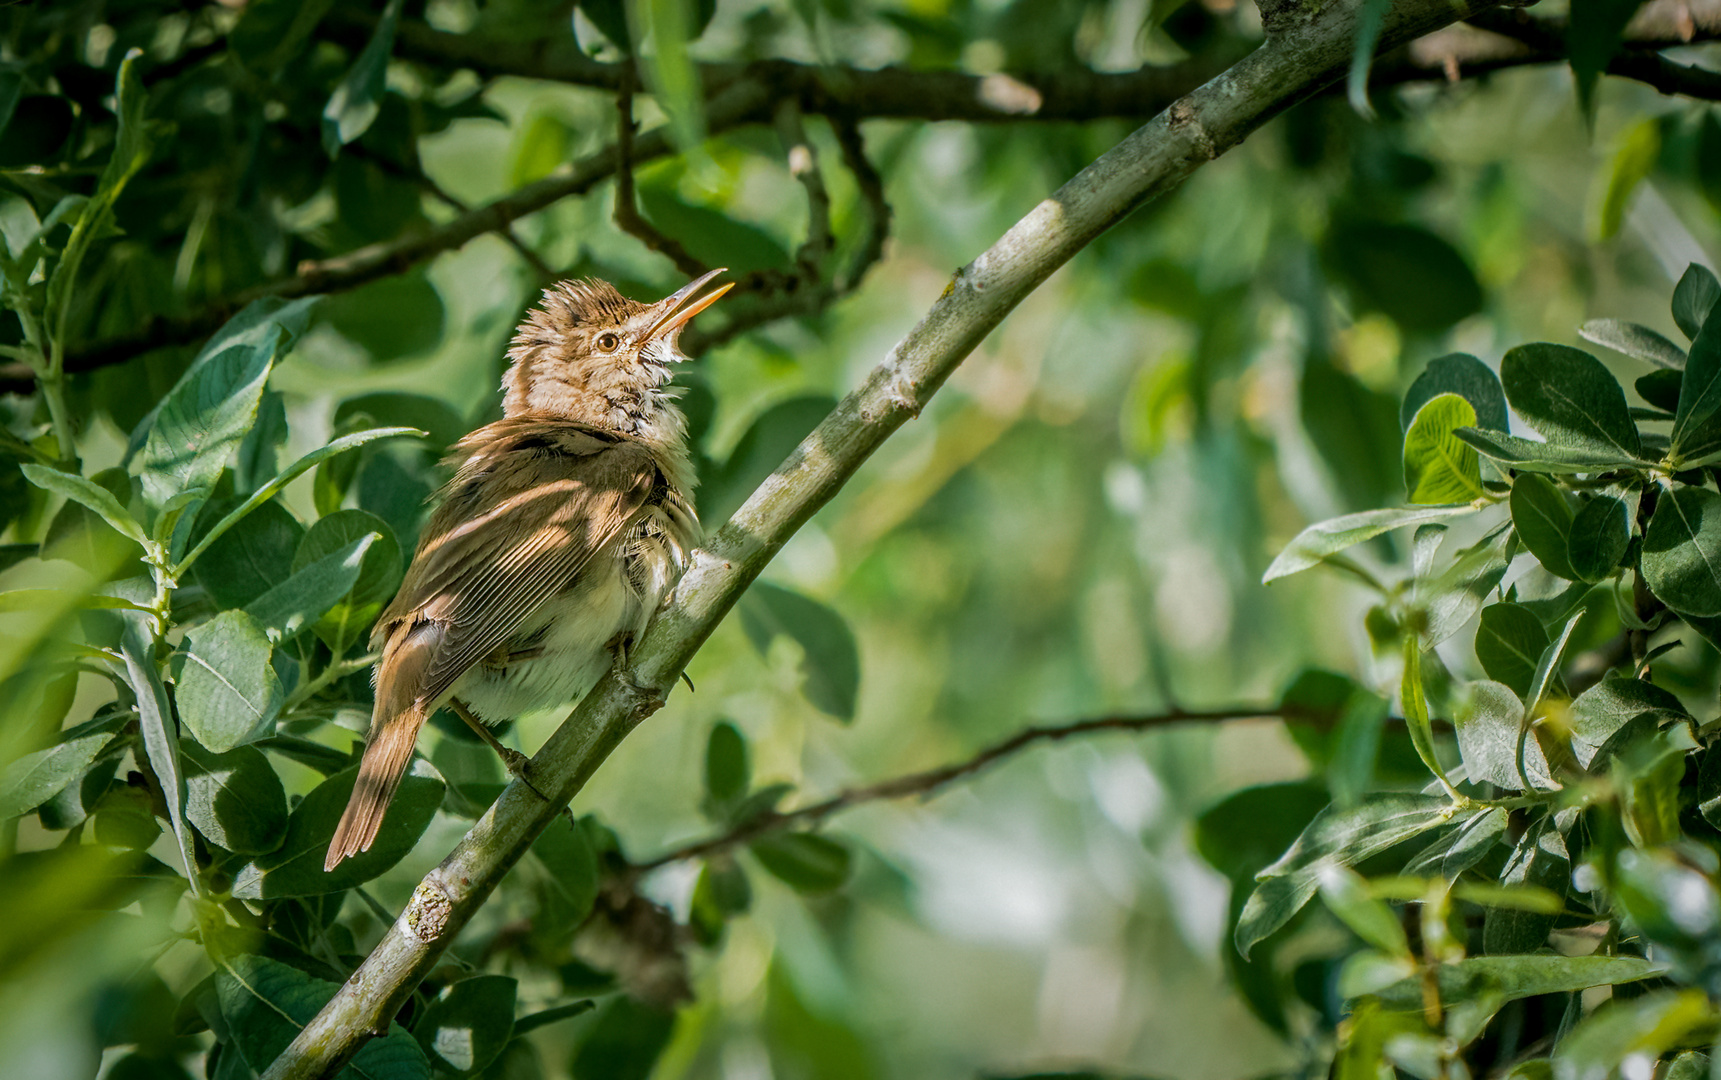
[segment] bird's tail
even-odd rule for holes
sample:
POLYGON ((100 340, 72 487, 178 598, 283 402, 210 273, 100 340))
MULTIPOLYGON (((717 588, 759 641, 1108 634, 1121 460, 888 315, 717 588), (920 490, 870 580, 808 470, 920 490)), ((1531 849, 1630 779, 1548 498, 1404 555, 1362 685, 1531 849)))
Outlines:
POLYGON ((331 871, 343 860, 370 848, 413 754, 416 737, 426 718, 426 711, 422 703, 415 703, 383 724, 374 725, 361 761, 351 797, 332 839, 325 860, 325 871, 331 871))

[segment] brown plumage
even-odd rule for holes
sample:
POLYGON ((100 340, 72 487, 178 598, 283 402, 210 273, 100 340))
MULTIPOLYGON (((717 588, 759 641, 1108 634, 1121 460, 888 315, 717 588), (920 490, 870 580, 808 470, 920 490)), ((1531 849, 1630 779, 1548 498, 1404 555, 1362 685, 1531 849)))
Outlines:
POLYGON ((326 870, 370 847, 411 757, 419 729, 435 709, 448 704, 496 748, 515 775, 524 775, 524 756, 501 746, 485 728, 531 709, 569 703, 585 693, 643 628, 683 569, 700 531, 691 500, 694 482, 681 415, 666 388, 671 364, 686 360, 676 341, 686 322, 729 289, 699 294, 715 271, 655 305, 637 304, 603 281, 565 282, 549 289, 514 338, 504 389, 504 418, 461 439, 447 461, 457 469, 422 536, 403 585, 372 631, 371 645, 383 653, 375 672, 376 702, 353 794, 328 850, 326 870))

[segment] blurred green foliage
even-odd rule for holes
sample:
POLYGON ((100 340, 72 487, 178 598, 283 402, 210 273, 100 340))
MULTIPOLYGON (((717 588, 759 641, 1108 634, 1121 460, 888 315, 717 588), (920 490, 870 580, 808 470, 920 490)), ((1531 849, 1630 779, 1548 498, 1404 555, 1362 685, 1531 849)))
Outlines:
MULTIPOLYGON (((638 732, 524 858, 351 1074, 396 1077, 1371 1076, 1701 1074, 1721 1019, 1721 755, 1713 747, 1721 633, 1721 321, 1704 253, 1721 241, 1721 124, 1709 106, 1602 79, 1636 3, 1572 5, 1570 66, 1364 93, 1365 50, 1346 93, 1316 97, 1110 232, 1021 306, 926 412, 799 534, 691 667, 696 686, 638 732), (780 814, 841 789, 962 759, 1032 722, 1253 705, 1284 720, 1107 737, 1022 755, 932 804, 874 804, 825 829, 781 828, 780 814), (736 836, 692 859, 659 857, 703 836, 736 836)), ((680 286, 680 269, 613 224, 613 184, 588 185, 475 238, 435 239, 485 206, 561 180, 615 138, 615 66, 639 60, 641 126, 670 138, 636 173, 642 214, 696 260, 734 268, 744 287, 712 313, 703 362, 681 375, 709 529, 720 525, 980 249, 1142 118, 926 125, 902 104, 707 124, 732 62, 1047 78, 1222 64, 1261 38, 1254 9, 1225 3, 761 3, 262 0, 204 5, 76 0, 0 8, 0 593, 0 1075, 245 1078, 260 1073, 378 940, 422 876, 497 796, 504 774, 460 723, 438 716, 372 851, 322 872, 370 706, 366 631, 401 579, 451 442, 498 413, 497 380, 510 333, 550 276, 604 275, 643 299, 680 286), (377 249, 391 257, 362 280, 339 275, 377 249), (510 71, 522 56, 569 73, 560 80, 510 71)), ((560 716, 522 716, 506 738, 535 748, 560 716)))

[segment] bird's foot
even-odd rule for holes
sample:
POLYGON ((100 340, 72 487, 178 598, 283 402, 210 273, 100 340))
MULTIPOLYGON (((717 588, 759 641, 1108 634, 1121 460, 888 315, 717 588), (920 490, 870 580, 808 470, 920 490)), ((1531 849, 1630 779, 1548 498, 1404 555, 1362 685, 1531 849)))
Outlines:
POLYGON ((530 758, 526 754, 508 747, 498 745, 497 752, 506 771, 535 794, 549 802, 548 797, 530 780, 530 758))

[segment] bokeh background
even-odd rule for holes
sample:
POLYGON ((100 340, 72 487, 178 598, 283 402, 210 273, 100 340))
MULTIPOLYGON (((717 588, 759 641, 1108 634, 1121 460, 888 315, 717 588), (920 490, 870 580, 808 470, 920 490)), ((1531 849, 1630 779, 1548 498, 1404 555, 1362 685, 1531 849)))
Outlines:
MULTIPOLYGON (((624 743, 574 805, 609 824, 638 861, 707 833, 700 776, 711 726, 729 720, 748 737, 756 780, 796 786, 785 805, 961 758, 1032 723, 1274 703, 1296 672, 1315 665, 1382 682, 1362 621, 1368 597, 1336 573, 1259 584, 1271 556, 1309 521, 1402 500, 1397 399, 1430 357, 1466 350, 1491 364, 1522 340, 1573 343, 1584 319, 1614 315, 1674 333, 1664 298, 1684 267, 1721 251, 1721 131, 1707 106, 1606 80, 1587 118, 1564 66, 1530 66, 1477 79, 1414 82, 1377 94, 1367 119, 1339 91, 1305 103, 1118 226, 1035 292, 771 566, 764 578, 824 601, 853 627, 862 667, 857 711, 842 723, 807 701, 799 646, 781 636, 762 654, 731 617, 689 667, 694 683, 624 743)), ((755 871, 753 904, 713 950, 691 949, 694 1002, 682 1008, 655 1077, 924 1077, 1076 1072, 1221 1080, 1297 1070, 1307 1048, 1256 1018, 1227 981, 1229 882, 1194 850, 1191 819, 1241 786, 1308 775, 1310 764, 1273 719, 1094 737, 1030 750, 930 798, 868 804, 827 825, 857 850, 854 878, 835 894, 809 898, 755 871)), ((301 190, 243 199, 227 155, 247 107, 219 65, 151 99, 178 132, 118 211, 127 232, 89 273, 86 342, 123 332, 143 309, 181 311, 327 255, 500 198, 612 139, 614 94, 545 80, 436 72, 397 58, 387 84, 398 99, 462 102, 417 151, 442 200, 345 155, 331 167, 311 136, 263 167, 301 190)), ((856 291, 818 315, 770 322, 705 351, 685 378, 714 404, 702 449, 721 463, 767 414, 786 431, 856 385, 938 296, 951 274, 1137 121, 971 123, 881 119, 861 125, 894 215, 887 249, 856 291)), ((1248 4, 932 0, 872 4, 721 1, 691 55, 706 62, 770 56, 828 65, 1124 71, 1252 41, 1260 27, 1248 4)), ((389 390, 435 397, 466 427, 495 416, 506 339, 544 282, 513 245, 489 233, 412 271, 328 300, 272 378, 289 422, 285 461, 328 441, 341 401, 389 390)), ((0 980, 0 1074, 90 1076, 126 1053, 90 1033, 114 1030, 111 988, 147 966, 176 994, 208 972, 201 948, 98 920, 0 980)), ((647 214, 704 259, 733 262, 792 251, 808 228, 805 202, 772 131, 722 133, 638 172, 647 214)), ((518 221, 515 238, 557 273, 605 272, 645 299, 685 279, 612 222, 612 184, 518 221)), ((86 473, 118 464, 130 426, 185 364, 170 348, 72 381, 86 473)), ((110 77, 138 19, 115 4, 56 3, 57 56, 110 77)), ((422 481, 379 449, 345 497, 410 521, 422 481)), ((154 12, 158 55, 212 43, 249 12, 240 5, 154 12)), ((372 893, 395 909, 468 826, 445 814, 372 893)), ((434 0, 405 16, 451 32, 517 26, 537 9, 434 0)), ((824 120, 808 117, 844 237, 866 211, 824 120)), ((685 917, 698 869, 676 864, 647 878, 646 892, 685 917)), ((579 1021, 535 1035, 542 1075, 568 1076, 579 1021)), ((40 10, 12 8, 12 61, 43 50, 40 10)), ((531 912, 507 893, 468 932, 481 940, 531 912)), ((366 717, 346 707, 312 737, 345 750, 366 717)), ((34 398, 7 396, 8 427, 27 437, 45 421, 34 398)), ((86 674, 65 726, 85 720, 112 692, 86 674)), ((0 574, 4 589, 37 588, 53 568, 31 558, 0 574)), ((523 717, 511 739, 534 750, 560 716, 523 717)), ((340 39, 311 50, 333 79, 356 51, 340 39)), ((310 475, 283 500, 305 522, 318 516, 310 475)), ((41 850, 59 838, 26 818, 14 850, 41 850)), ((1362 557, 1402 575, 1401 550, 1381 542, 1362 557)), ((40 511, 14 519, 8 541, 39 540, 40 511)), ((1441 651, 1454 670, 1474 669, 1463 633, 1441 651)), ((290 794, 310 789, 317 774, 283 764, 290 794)), ((15 126, 0 145, 9 168, 26 162, 15 126)), ((666 114, 648 94, 638 108, 647 129, 666 114)), ((588 17, 555 9, 596 42, 588 17)), ((559 992, 525 981, 523 1001, 559 992)), ((385 106, 375 138, 401 118, 385 106)))

